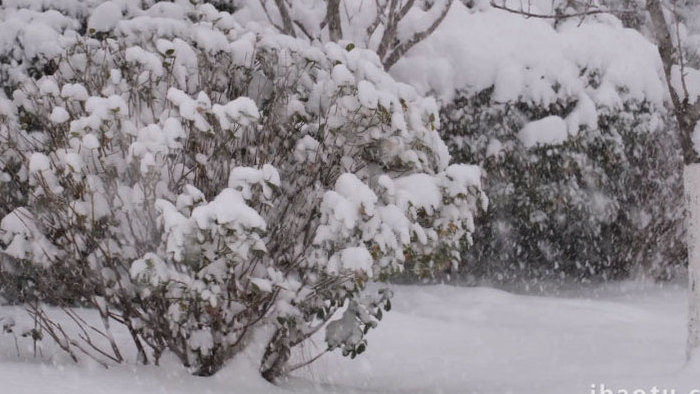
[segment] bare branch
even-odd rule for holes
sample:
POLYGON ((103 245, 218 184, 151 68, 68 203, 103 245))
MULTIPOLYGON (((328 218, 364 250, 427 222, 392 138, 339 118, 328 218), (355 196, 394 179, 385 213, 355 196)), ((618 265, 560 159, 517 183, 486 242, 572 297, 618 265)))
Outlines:
POLYGON ((299 21, 295 20, 294 23, 299 29, 309 40, 313 40, 313 38, 312 36, 304 26, 299 21))
MULTIPOLYGON (((81 330, 83 334, 78 333, 78 338, 82 339, 84 343, 97 352, 107 358, 117 363, 121 363, 124 360, 113 338, 106 333, 101 331, 88 323, 74 311, 72 309, 63 307, 62 310, 73 320, 77 327, 81 330), (95 344, 93 342, 85 326, 99 334, 109 341, 114 353, 112 356, 95 344)), ((84 353, 95 359, 95 357, 87 352, 86 350, 82 349, 77 341, 70 339, 70 343, 79 348, 84 353)))
POLYGON ((406 4, 402 7, 399 13, 399 19, 402 19, 410 10, 414 5, 415 4, 415 0, 408 0, 406 4))
POLYGON ((426 38, 433 33, 446 17, 453 2, 453 0, 448 0, 445 6, 437 18, 429 28, 421 32, 417 33, 409 40, 397 46, 387 58, 383 61, 384 65, 387 70, 393 66, 405 53, 418 43, 426 38))
POLYGON ((275 0, 275 4, 277 7, 281 17, 283 25, 281 27, 274 23, 268 10, 266 4, 266 0, 259 0, 262 7, 269 21, 272 25, 283 33, 291 36, 296 37, 293 21, 289 12, 287 5, 284 0, 275 0))
POLYGON ((285 369, 285 373, 289 373, 306 366, 312 363, 328 352, 328 349, 322 351, 318 354, 310 359, 291 366, 286 368, 285 369))
POLYGON ((55 343, 64 351, 69 355, 74 362, 78 363, 78 358, 72 350, 70 341, 67 335, 61 326, 50 319, 41 308, 36 305, 31 305, 27 307, 27 312, 33 317, 40 328, 51 336, 55 343))
POLYGON ((377 53, 382 60, 388 51, 392 41, 394 40, 396 33, 398 22, 396 18, 396 10, 398 6, 398 0, 391 0, 388 10, 387 20, 383 35, 378 48, 377 53))
POLYGON ((498 4, 493 1, 489 4, 494 8, 515 14, 521 15, 529 18, 552 19, 562 20, 564 19, 582 17, 600 14, 620 14, 629 13, 632 11, 624 10, 596 9, 588 9, 585 11, 570 13, 539 14, 530 12, 523 9, 515 9, 505 6, 505 4, 498 4))
POLYGON ((275 4, 277 5, 279 11, 282 18, 284 33, 289 35, 293 37, 296 37, 291 17, 288 10, 287 5, 284 0, 275 0, 275 4))
POLYGON ((270 24, 280 31, 284 31, 284 28, 279 26, 275 24, 267 8, 266 4, 266 0, 260 0, 260 3, 263 10, 270 24))
POLYGON ((378 27, 382 23, 383 17, 386 12, 388 5, 386 2, 384 6, 381 6, 379 0, 375 0, 376 10, 377 15, 375 19, 371 25, 367 29, 367 37, 368 43, 378 27))

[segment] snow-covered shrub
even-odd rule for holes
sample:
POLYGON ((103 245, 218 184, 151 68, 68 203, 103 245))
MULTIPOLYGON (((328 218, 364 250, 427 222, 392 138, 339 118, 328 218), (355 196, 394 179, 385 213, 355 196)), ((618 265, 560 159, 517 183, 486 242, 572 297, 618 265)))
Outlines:
POLYGON ((593 278, 624 278, 637 273, 663 278, 684 261, 681 174, 682 159, 675 129, 663 126, 670 123, 665 112, 651 103, 626 100, 620 108, 592 107, 597 114, 593 123, 581 127, 575 135, 568 135, 566 123, 579 116, 586 99, 563 99, 546 107, 523 101, 496 103, 492 97, 493 89, 477 95, 459 98, 442 110, 443 131, 457 161, 469 156, 483 165, 485 177, 484 188, 491 200, 489 212, 480 218, 474 246, 467 253, 461 271, 464 276, 507 282, 550 278, 584 279, 593 278))
MULTIPOLYGON (((609 278, 641 273, 664 277, 668 268, 684 263, 682 241, 681 157, 673 119, 664 107, 668 94, 657 48, 640 33, 626 27, 614 15, 604 14, 557 20, 528 18, 492 8, 471 12, 457 3, 440 27, 426 40, 419 44, 391 69, 398 80, 409 81, 422 92, 435 92, 441 103, 442 132, 456 162, 468 158, 481 164, 485 171, 485 190, 492 203, 477 228, 475 247, 467 252, 461 269, 465 276, 510 281, 529 278, 609 278)), ((531 12, 545 14, 565 12, 576 3, 583 7, 592 6, 585 2, 533 1, 531 12)))
MULTIPOLYGON (((255 332, 272 327, 261 363, 261 374, 271 380, 288 370, 291 350, 325 327, 327 350, 339 349, 352 357, 366 349, 365 335, 389 308, 390 291, 366 291, 368 281, 382 281, 401 271, 428 272, 459 262, 458 248, 474 230, 474 213, 486 206, 480 187, 480 169, 470 165, 450 165, 447 148, 438 135, 439 119, 435 100, 418 95, 412 87, 393 81, 374 52, 336 44, 315 46, 254 24, 242 27, 234 17, 207 4, 159 2, 146 10, 128 2, 105 2, 90 10, 84 34, 68 28, 57 40, 63 48, 50 56, 56 70, 49 75, 18 74, 11 98, 0 101, 4 122, 0 123, 1 186, 17 193, 5 197, 0 225, 3 283, 31 273, 32 292, 24 297, 64 305, 78 301, 96 306, 107 325, 111 317, 127 326, 143 360, 157 360, 163 351, 171 351, 196 374, 211 375, 249 343, 255 332)), ((81 342, 62 340, 59 329, 47 322, 43 327, 69 351, 92 351, 81 342)))

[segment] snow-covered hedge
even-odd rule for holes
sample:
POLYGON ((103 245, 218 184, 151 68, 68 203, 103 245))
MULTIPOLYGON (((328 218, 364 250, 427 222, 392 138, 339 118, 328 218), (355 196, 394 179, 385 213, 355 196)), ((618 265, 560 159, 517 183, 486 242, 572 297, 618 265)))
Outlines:
POLYGON ((484 186, 490 198, 490 212, 479 218, 474 247, 468 250, 460 272, 466 277, 508 282, 563 278, 572 279, 602 278, 612 279, 641 274, 664 278, 684 262, 682 193, 680 179, 682 161, 674 128, 660 127, 671 122, 664 113, 647 102, 627 101, 621 109, 598 108, 596 124, 580 129, 574 137, 567 134, 566 121, 579 103, 564 101, 545 108, 522 102, 500 104, 493 101, 490 90, 478 95, 459 99, 443 109, 443 127, 457 160, 469 157, 482 164, 486 176, 484 186))
MULTIPOLYGON (((440 126, 436 102, 391 79, 373 52, 335 44, 313 46, 255 24, 242 25, 230 14, 193 1, 159 2, 143 10, 140 2, 78 2, 65 0, 26 10, 22 1, 6 2, 2 31, 11 23, 22 46, 0 48, 16 68, 0 100, 0 238, 3 287, 23 281, 23 299, 67 304, 80 301, 98 308, 106 323, 112 318, 126 325, 144 362, 170 350, 196 374, 211 375, 262 331, 268 332, 259 370, 270 380, 289 370, 291 350, 325 327, 327 348, 353 356, 366 349, 365 335, 389 308, 390 291, 366 291, 368 281, 382 281, 401 271, 426 272, 459 262, 458 246, 474 232, 474 214, 485 207, 478 166, 449 165, 449 154, 437 131, 440 126), (61 6, 83 11, 60 13, 61 6), (32 29, 21 23, 32 20, 32 29)), ((84 351, 99 359, 104 357, 87 343, 62 337, 63 331, 35 309, 43 328, 69 353, 84 351)), ((111 348, 112 359, 121 360, 118 349, 111 348)))
MULTIPOLYGON (((457 4, 432 37, 417 45, 391 72, 400 79, 414 84, 425 92, 436 92, 442 101, 442 132, 456 161, 469 160, 480 163, 485 171, 484 189, 491 201, 488 215, 481 217, 474 248, 467 252, 461 271, 465 276, 506 281, 548 278, 617 278, 639 273, 662 277, 684 262, 681 160, 674 122, 664 107, 667 96, 657 49, 638 32, 624 27, 610 14, 558 22, 529 19, 492 9, 474 13, 457 4)), ((544 7, 551 2, 534 2, 544 7)))

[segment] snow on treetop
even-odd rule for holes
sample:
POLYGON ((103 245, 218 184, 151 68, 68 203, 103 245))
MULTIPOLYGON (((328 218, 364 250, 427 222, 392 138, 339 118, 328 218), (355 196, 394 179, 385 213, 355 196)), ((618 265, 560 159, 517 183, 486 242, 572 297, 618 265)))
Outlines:
POLYGON ((661 104, 666 96, 660 62, 655 46, 634 30, 624 28, 609 17, 603 21, 587 20, 581 25, 562 23, 557 31, 546 21, 535 18, 527 18, 492 9, 472 14, 461 2, 455 2, 444 21, 430 37, 417 45, 392 68, 392 74, 400 80, 414 85, 423 93, 435 92, 442 100, 449 101, 459 89, 472 94, 494 86, 494 100, 502 102, 522 99, 544 105, 551 104, 561 97, 574 96, 584 93, 608 102, 620 101, 610 97, 624 92, 632 98, 661 104), (582 71, 597 74, 598 80, 593 88, 581 77, 582 71), (606 96, 597 96, 591 90, 607 91, 606 96))

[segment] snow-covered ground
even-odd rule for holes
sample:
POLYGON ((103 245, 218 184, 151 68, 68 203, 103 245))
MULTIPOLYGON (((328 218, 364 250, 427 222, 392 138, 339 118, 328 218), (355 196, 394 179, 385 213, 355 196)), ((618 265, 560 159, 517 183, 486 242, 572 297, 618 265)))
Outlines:
POLYGON ((700 368, 685 366, 686 289, 676 285, 661 286, 635 283, 619 283, 614 285, 570 291, 555 297, 519 295, 488 288, 469 288, 446 286, 397 286, 393 309, 370 335, 368 351, 353 360, 334 354, 326 355, 311 367, 297 373, 280 387, 274 387, 256 377, 246 360, 238 360, 212 378, 191 377, 173 361, 166 360, 161 368, 130 365, 114 367, 109 371, 88 363, 76 366, 58 352, 51 362, 33 360, 20 342, 22 357, 18 358, 7 338, 2 336, 4 353, 0 362, 0 380, 4 393, 263 393, 271 392, 334 393, 482 393, 547 394, 592 393, 592 383, 616 390, 646 390, 635 394, 652 393, 653 387, 689 394, 693 388, 700 389, 700 368))

